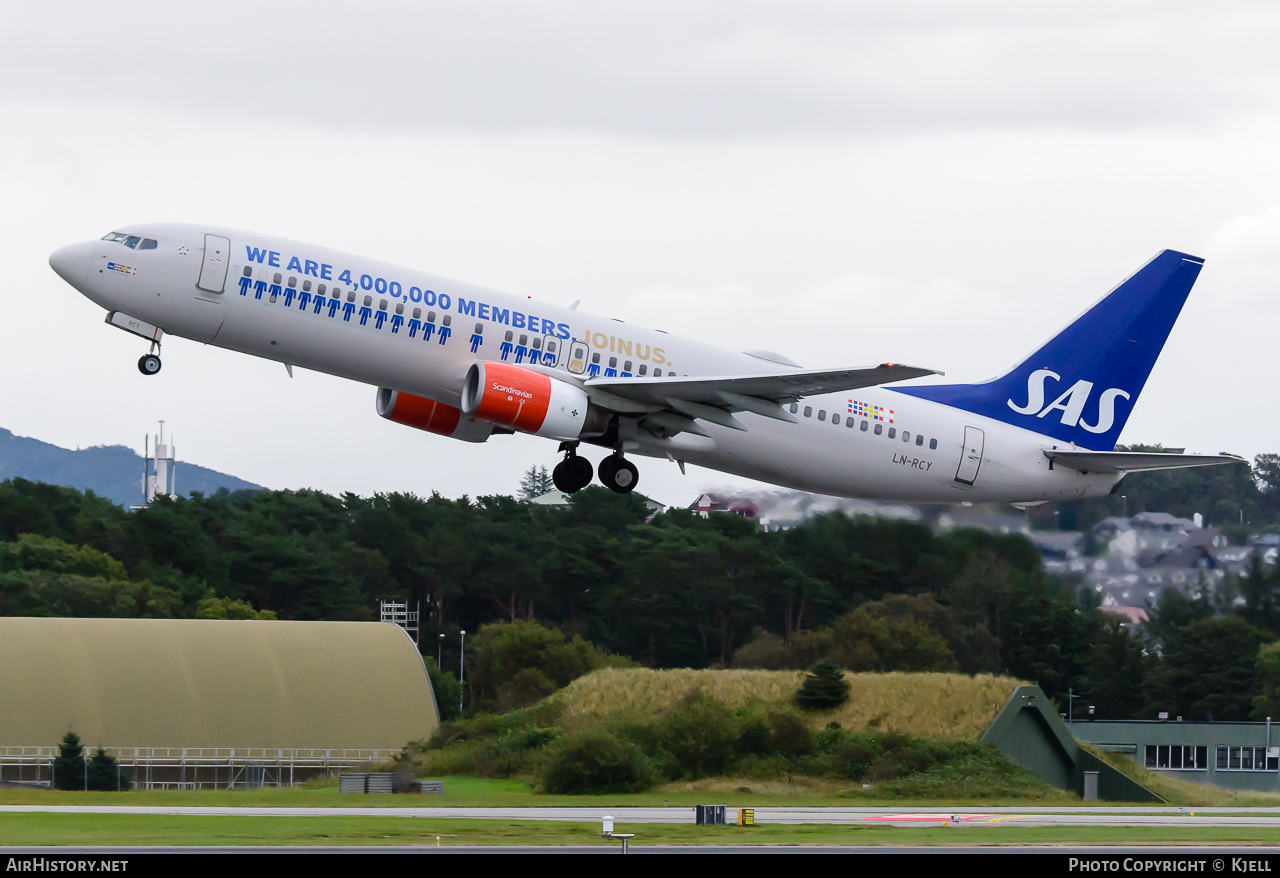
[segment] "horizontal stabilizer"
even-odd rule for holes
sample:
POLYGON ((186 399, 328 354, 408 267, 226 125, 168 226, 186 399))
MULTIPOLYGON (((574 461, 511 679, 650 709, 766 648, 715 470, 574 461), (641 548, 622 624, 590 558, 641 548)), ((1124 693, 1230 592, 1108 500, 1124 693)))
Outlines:
POLYGON ((596 378, 584 382, 588 389, 596 388, 634 402, 667 407, 674 400, 724 407, 727 403, 722 393, 778 403, 793 401, 806 396, 852 390, 941 373, 934 370, 896 364, 883 364, 875 367, 832 370, 791 370, 775 373, 714 377, 660 377, 596 378))
POLYGON ((1246 462, 1240 458, 1228 455, 1190 455, 1174 453, 1152 453, 1117 451, 1046 450, 1042 451, 1051 462, 1069 467, 1085 473, 1123 473, 1152 470, 1160 470, 1217 465, 1246 462))

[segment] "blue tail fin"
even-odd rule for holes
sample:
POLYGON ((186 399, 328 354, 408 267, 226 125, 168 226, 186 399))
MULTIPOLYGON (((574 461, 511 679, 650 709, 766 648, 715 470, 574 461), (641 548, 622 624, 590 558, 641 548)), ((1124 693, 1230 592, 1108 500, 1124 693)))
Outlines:
POLYGON ((1202 267, 1202 259, 1166 249, 1007 374, 986 383, 892 388, 898 392, 942 403, 1021 427, 1093 450, 1112 450, 1202 267))

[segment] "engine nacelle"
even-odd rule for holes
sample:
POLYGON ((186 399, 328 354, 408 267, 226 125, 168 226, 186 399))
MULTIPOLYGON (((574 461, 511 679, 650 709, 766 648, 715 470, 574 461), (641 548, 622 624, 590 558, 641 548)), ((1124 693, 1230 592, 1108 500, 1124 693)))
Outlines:
POLYGON ((464 441, 479 443, 487 440, 494 430, 493 424, 465 415, 457 408, 422 397, 385 388, 379 388, 376 400, 377 413, 382 417, 397 423, 464 441))
POLYGON ((604 433, 608 426, 608 414, 589 404, 587 393, 580 386, 520 366, 490 361, 473 364, 468 371, 462 394, 462 409, 465 414, 528 433, 545 437, 571 440, 604 433))

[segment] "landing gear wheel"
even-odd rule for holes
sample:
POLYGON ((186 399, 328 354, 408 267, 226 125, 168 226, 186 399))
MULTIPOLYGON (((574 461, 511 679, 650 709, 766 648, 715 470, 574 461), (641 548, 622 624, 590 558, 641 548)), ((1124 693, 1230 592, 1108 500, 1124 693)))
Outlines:
POLYGON ((555 466, 552 473, 552 480, 558 490, 570 494, 577 492, 589 484, 593 476, 593 467, 588 459, 572 454, 555 466))
POLYGON ((598 468, 598 473, 601 483, 616 493, 625 494, 632 492, 638 482, 638 471, 636 467, 620 455, 612 455, 602 460, 598 468))
POLYGON ((141 357, 138 362, 138 369, 144 375, 150 376, 157 374, 160 370, 162 365, 159 356, 152 354, 148 354, 141 357))
POLYGON ((569 487, 566 493, 573 493, 584 488, 590 484, 594 474, 591 462, 586 458, 575 455, 566 459, 562 464, 565 470, 569 487))

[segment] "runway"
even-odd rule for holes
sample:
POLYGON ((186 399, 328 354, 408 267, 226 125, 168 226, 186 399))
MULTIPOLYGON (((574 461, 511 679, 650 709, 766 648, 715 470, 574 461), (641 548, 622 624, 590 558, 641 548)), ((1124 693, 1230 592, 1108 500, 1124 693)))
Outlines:
MULTIPOLYGON (((754 807, 756 824, 817 824, 909 827, 948 824, 958 828, 989 825, 1022 826, 1096 826, 1263 827, 1280 829, 1280 808, 1192 808, 1135 806, 1131 807, 1055 808, 1010 807, 990 808, 754 807)), ((341 816, 553 821, 597 824, 604 815, 612 816, 618 824, 694 823, 692 807, 535 807, 523 808, 423 807, 353 807, 333 808, 251 807, 0 805, 0 813, 121 814, 208 816, 310 817, 341 816)), ((738 807, 753 807, 748 803, 726 807, 726 819, 733 821, 738 807)))

